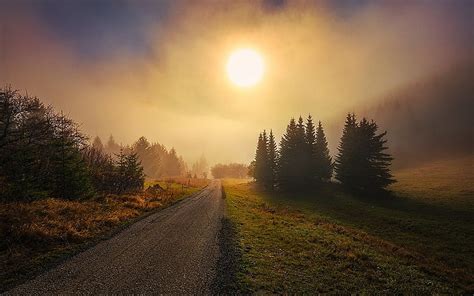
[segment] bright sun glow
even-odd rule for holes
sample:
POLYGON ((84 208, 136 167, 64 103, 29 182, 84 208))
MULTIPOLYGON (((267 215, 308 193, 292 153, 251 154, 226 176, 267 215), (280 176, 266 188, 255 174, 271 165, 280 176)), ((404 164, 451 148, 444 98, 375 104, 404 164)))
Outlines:
POLYGON ((238 49, 233 52, 230 56, 227 63, 227 67, 226 67, 228 76, 231 81, 238 86, 243 87, 249 87, 254 85, 258 83, 262 79, 264 72, 264 63, 263 59, 260 54, 253 50, 249 49, 238 49))

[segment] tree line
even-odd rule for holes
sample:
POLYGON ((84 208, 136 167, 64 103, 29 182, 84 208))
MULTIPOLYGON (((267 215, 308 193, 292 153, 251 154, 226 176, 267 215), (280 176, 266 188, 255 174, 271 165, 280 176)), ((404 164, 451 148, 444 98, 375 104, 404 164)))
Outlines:
POLYGON ((144 173, 137 154, 133 152, 126 152, 121 148, 114 157, 88 144, 86 135, 81 132, 77 124, 61 112, 55 112, 51 106, 44 105, 38 98, 20 94, 15 90, 7 87, 0 89, 0 199, 7 200, 32 199, 51 196, 60 198, 73 199, 89 197, 98 192, 111 193, 119 193, 142 189, 144 182, 144 173))
POLYGON ((332 160, 324 130, 320 121, 316 127, 311 116, 309 115, 305 123, 300 115, 297 122, 292 118, 287 127, 286 132, 282 137, 278 148, 272 131, 268 134, 264 131, 259 134, 255 158, 250 167, 250 173, 257 183, 270 190, 278 189, 283 190, 302 190, 331 181, 334 171, 334 178, 346 188, 356 191, 375 191, 382 190, 395 181, 391 175, 389 167, 393 159, 386 151, 387 149, 385 137, 387 132, 379 133, 377 124, 364 118, 358 122, 354 114, 348 114, 345 123, 336 158, 332 160))
POLYGON ((221 163, 214 165, 211 169, 211 173, 213 177, 217 179, 222 178, 243 178, 248 177, 248 166, 244 164, 235 163, 225 164, 219 164, 221 163))
POLYGON ((121 149, 126 154, 136 154, 143 167, 144 173, 147 177, 156 178, 182 176, 186 174, 187 170, 186 164, 181 156, 179 156, 174 148, 168 149, 163 145, 159 143, 151 143, 143 136, 131 145, 119 145, 111 134, 105 146, 99 136, 94 138, 92 145, 97 150, 102 151, 114 157, 119 154, 121 149))

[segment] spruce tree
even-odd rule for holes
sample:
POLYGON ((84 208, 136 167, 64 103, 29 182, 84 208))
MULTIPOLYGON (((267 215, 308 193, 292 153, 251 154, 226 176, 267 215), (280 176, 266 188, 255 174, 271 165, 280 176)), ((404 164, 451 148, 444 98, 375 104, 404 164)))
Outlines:
POLYGON ((328 143, 326 139, 324 131, 322 126, 321 121, 319 121, 316 134, 316 139, 314 145, 314 154, 315 172, 315 176, 318 181, 326 181, 331 179, 333 168, 332 160, 329 154, 328 143))
POLYGON ((389 167, 393 159, 389 154, 385 152, 388 149, 385 144, 388 141, 384 139, 386 132, 377 135, 378 126, 373 120, 369 122, 367 119, 363 118, 360 122, 358 128, 358 132, 360 160, 360 166, 359 170, 360 174, 357 186, 364 191, 377 191, 385 188, 396 181, 392 177, 389 167))
POLYGON ((263 142, 265 146, 266 156, 264 164, 263 181, 265 188, 272 188, 273 186, 272 177, 273 175, 271 165, 269 159, 269 154, 270 156, 269 149, 269 139, 267 135, 266 130, 264 130, 262 134, 262 136, 263 142))
POLYGON ((342 136, 340 142, 338 149, 338 154, 335 161, 335 178, 345 186, 351 187, 357 174, 356 170, 357 166, 357 143, 356 139, 357 125, 356 119, 354 114, 347 114, 342 136))
POLYGON ((144 185, 144 181, 145 177, 143 172, 143 168, 140 162, 136 153, 130 153, 125 157, 126 167, 126 178, 127 182, 126 187, 128 191, 133 191, 142 190, 144 185))
POLYGON ((296 134, 296 142, 294 163, 295 169, 294 169, 297 175, 293 181, 295 186, 300 190, 305 188, 311 180, 309 168, 310 168, 311 156, 307 148, 306 139, 306 128, 303 120, 301 115, 298 120, 296 134))
POLYGON ((257 147, 256 151, 255 162, 254 177, 257 183, 261 184, 262 185, 266 185, 266 181, 268 179, 266 178, 267 172, 267 163, 268 153, 267 148, 266 135, 264 139, 264 137, 263 133, 260 133, 259 135, 257 147))
POLYGON ((116 170, 114 181, 115 193, 120 194, 126 191, 127 185, 127 176, 126 178, 127 170, 127 164, 126 155, 125 155, 122 147, 121 147, 119 152, 116 156, 116 167, 115 172, 116 170))
POLYGON ((282 189, 294 189, 297 185, 297 180, 299 177, 299 169, 297 165, 295 165, 295 160, 298 156, 297 157, 298 139, 297 141, 298 133, 297 126, 295 121, 292 117, 287 127, 286 132, 282 137, 280 144, 280 148, 278 170, 277 178, 278 182, 278 186, 282 189))
POLYGON ((273 189, 276 181, 277 168, 278 162, 277 146, 274 137, 272 130, 270 130, 270 131, 267 150, 268 150, 268 155, 267 168, 269 172, 269 178, 268 182, 269 188, 273 189))
POLYGON ((104 150, 104 146, 100 138, 101 137, 96 136, 93 141, 92 143, 92 147, 97 150, 102 151, 104 150))
POLYGON ((316 166, 316 153, 315 148, 316 140, 316 136, 315 127, 311 115, 309 115, 307 119, 306 124, 305 141, 307 149, 306 153, 308 158, 307 167, 307 174, 308 174, 307 178, 311 181, 315 179, 317 167, 316 166))
POLYGON ((345 125, 339 148, 339 153, 336 160, 336 179, 341 182, 344 186, 354 190, 371 191, 378 191, 384 189, 395 181, 391 175, 389 167, 393 158, 386 152, 387 148, 385 138, 386 132, 377 135, 378 125, 373 121, 369 121, 364 118, 357 124, 354 114, 348 114, 345 125))

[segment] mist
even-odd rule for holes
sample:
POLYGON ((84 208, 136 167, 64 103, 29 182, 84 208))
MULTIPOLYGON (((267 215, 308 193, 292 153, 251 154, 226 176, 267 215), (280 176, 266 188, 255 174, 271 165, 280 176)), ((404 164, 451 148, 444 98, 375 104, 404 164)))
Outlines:
MULTIPOLYGON (((421 1, 384 3, 368 1, 356 7, 331 2, 283 1, 243 2, 227 3, 179 1, 153 6, 151 14, 130 1, 116 2, 142 21, 117 28, 110 26, 87 27, 87 23, 93 23, 101 15, 87 15, 77 25, 86 27, 84 34, 94 37, 73 42, 41 13, 34 1, 5 2, 0 13, 0 82, 37 96, 81 123, 81 128, 92 138, 97 135, 105 140, 111 133, 121 144, 130 144, 141 136, 176 149, 189 164, 204 154, 210 163, 227 162, 249 163, 254 156, 258 131, 272 129, 279 139, 290 117, 310 114, 328 127, 328 138, 334 154, 341 131, 330 127, 342 125, 345 113, 373 108, 384 102, 389 94, 400 88, 442 73, 471 56, 473 44, 472 2, 435 2, 421 1), (225 63, 231 51, 240 47, 251 47, 262 54, 267 68, 262 83, 250 89, 240 89, 230 83, 225 73, 225 63), (128 28, 132 37, 117 32, 128 28), (97 45, 97 53, 89 53, 97 45), (168 11, 165 18, 160 9, 168 11)), ((117 23, 116 15, 105 17, 117 23)), ((380 113, 377 121, 388 117, 380 113)), ((389 135, 391 125, 386 123, 389 135)))

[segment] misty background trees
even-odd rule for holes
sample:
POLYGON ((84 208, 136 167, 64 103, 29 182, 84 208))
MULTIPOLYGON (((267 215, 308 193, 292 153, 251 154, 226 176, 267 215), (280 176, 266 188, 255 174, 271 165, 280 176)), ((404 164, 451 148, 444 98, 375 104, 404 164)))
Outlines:
POLYGON ((197 177, 204 178, 204 179, 207 178, 209 167, 208 163, 204 155, 200 155, 202 156, 194 163, 193 163, 191 171, 189 173, 192 177, 197 178, 197 177))
POLYGON ((213 177, 217 179, 222 178, 240 178, 240 179, 248 177, 248 175, 249 169, 247 165, 243 164, 236 163, 224 164, 219 164, 221 163, 214 165, 211 169, 211 173, 213 177))
POLYGON ((315 127, 312 117, 308 116, 305 123, 301 115, 296 122, 292 117, 286 129, 286 133, 282 136, 278 150, 271 130, 268 137, 265 129, 258 137, 255 159, 250 165, 249 170, 257 183, 270 190, 277 188, 283 190, 304 190, 325 182, 330 182, 335 168, 335 178, 345 187, 352 190, 375 191, 382 190, 394 182, 389 167, 393 158, 386 152, 387 148, 385 139, 386 131, 377 135, 378 125, 373 121, 369 121, 364 118, 358 123, 354 114, 348 114, 340 143, 336 161, 333 162, 329 152, 327 139, 321 122, 315 127))
POLYGON ((97 149, 113 157, 119 153, 121 148, 125 154, 135 153, 142 164, 144 174, 150 178, 158 178, 174 176, 182 176, 186 174, 187 170, 186 164, 181 156, 179 156, 174 148, 168 149, 163 145, 159 143, 150 143, 146 138, 142 136, 130 146, 124 146, 117 143, 112 134, 104 146, 100 137, 95 137, 92 145, 97 149))

